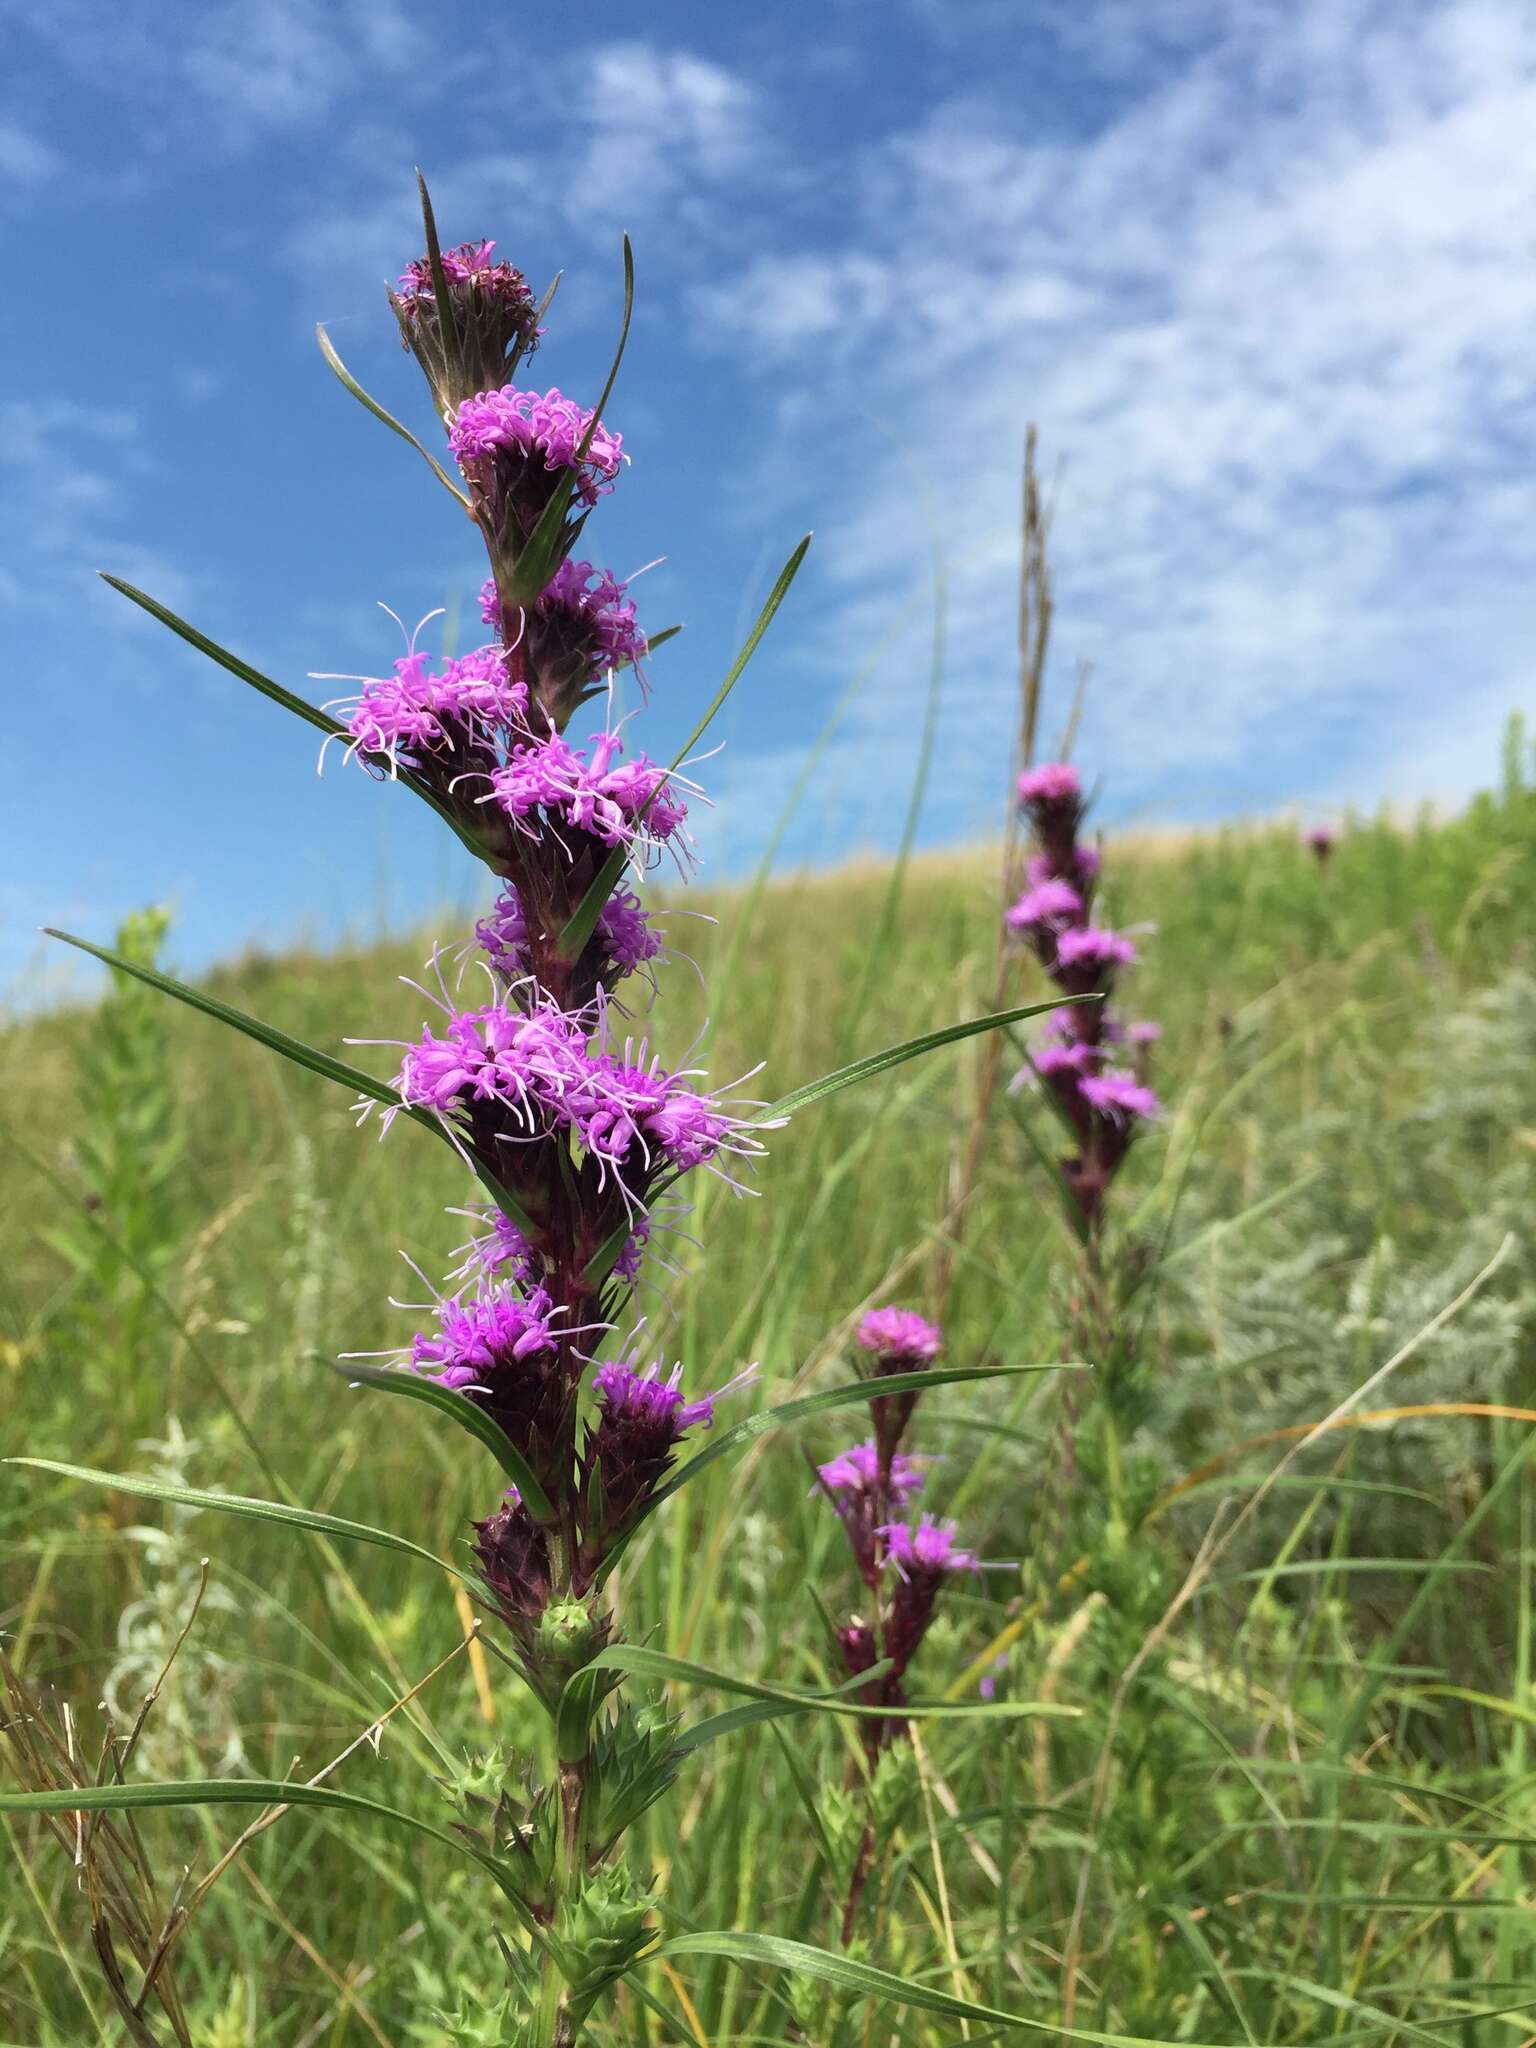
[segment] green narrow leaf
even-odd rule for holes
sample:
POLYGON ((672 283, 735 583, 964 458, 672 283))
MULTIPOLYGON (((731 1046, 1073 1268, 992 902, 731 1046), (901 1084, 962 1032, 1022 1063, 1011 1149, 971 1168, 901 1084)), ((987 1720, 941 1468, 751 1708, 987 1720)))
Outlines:
POLYGON ((741 1964, 758 1965, 821 1979, 849 1992, 963 2019, 974 2019, 1093 2044, 1100 2048, 1208 2048, 1208 2044, 1172 2043, 1069 2026, 971 2002, 858 1961, 796 1941, 754 1932, 721 1930, 686 1934, 670 1938, 638 1960, 715 1956, 741 1964))
POLYGON ((115 952, 58 929, 45 926, 45 934, 74 947, 256 1040, 299 1066, 383 1104, 401 1108, 416 1121, 433 1127, 434 1120, 402 1103, 396 1091, 361 1071, 188 985, 115 952))
POLYGON ((418 166, 416 174, 429 267, 432 278, 437 314, 440 326, 450 339, 454 356, 461 356, 457 316, 449 290, 442 258, 434 211, 423 174, 418 166))
POLYGON ((977 1719, 1034 1717, 1081 1718, 1081 1709, 1058 1704, 1018 1701, 967 1703, 912 1701, 897 1707, 866 1705, 846 1697, 846 1692, 869 1682, 870 1673, 860 1673, 844 1687, 821 1692, 765 1684, 718 1671, 639 1644, 617 1643, 600 1650, 570 1683, 600 1669, 663 1681, 670 1680, 704 1686, 746 1699, 780 1705, 798 1712, 819 1712, 872 1719, 909 1718, 977 1719))
POLYGON ((674 638, 684 629, 680 623, 665 628, 654 634, 646 634, 646 644, 648 653, 674 638))
POLYGON ((594 1291, 598 1289, 608 1277, 614 1265, 634 1231, 634 1224, 626 1217, 595 1250, 582 1272, 582 1285, 594 1291))
MULTIPOLYGON (((329 737, 350 741, 349 730, 318 707, 285 688, 215 642, 142 591, 107 572, 98 572, 106 583, 148 613, 207 658, 329 737)), ((483 849, 425 783, 409 769, 386 763, 387 779, 398 782, 431 808, 477 858, 483 858, 483 849)), ((365 761, 378 758, 364 755, 365 761)))
POLYGON ((316 334, 321 353, 338 380, 368 411, 419 453, 440 482, 468 513, 470 509, 470 499, 454 482, 442 466, 413 434, 362 387, 345 366, 322 323, 316 323, 316 334))
MULTIPOLYGON (((813 537, 809 534, 804 536, 781 571, 756 622, 723 681, 671 764, 672 773, 686 760, 740 678, 794 580, 813 537)), ((621 877, 628 855, 623 847, 614 848, 559 936, 556 956, 568 964, 576 960, 590 938, 600 913, 621 877)), ((664 783, 659 780, 639 815, 641 822, 664 783)))
POLYGON ((4 1460, 8 1464, 44 1471, 131 1496, 168 1502, 176 1505, 215 1510, 236 1516, 366 1542, 404 1554, 461 1577, 456 1568, 421 1546, 390 1531, 329 1514, 256 1498, 175 1486, 138 1475, 118 1475, 46 1459, 21 1457, 4 1460))
MULTIPOLYGON (((361 1071, 211 996, 115 952, 54 928, 44 928, 46 935, 61 940, 257 1041, 303 1068, 387 1106, 395 1108, 459 1152, 446 1125, 436 1117, 415 1106, 404 1104, 395 1090, 361 1071)), ((471 1160, 472 1169, 495 1203, 529 1236, 537 1239, 537 1227, 514 1195, 477 1161, 471 1160)))
POLYGON ((539 1522, 550 1522, 555 1518, 550 1502, 526 1460, 491 1417, 464 1395, 406 1370, 391 1370, 328 1360, 328 1367, 351 1383, 422 1403, 447 1417, 483 1444, 518 1490, 531 1515, 539 1522))
POLYGON ((761 1125, 786 1118, 817 1101, 894 1068, 918 1056, 978 1034, 1003 1027, 1075 1002, 1103 1000, 1097 995, 1057 998, 975 1018, 918 1036, 865 1057, 789 1093, 765 1109, 752 1123, 761 1125))
POLYGON ((465 1838, 385 1803, 325 1785, 262 1779, 212 1780, 151 1783, 108 1783, 37 1792, 0 1792, 0 1812, 23 1813, 142 1810, 151 1808, 278 1805, 319 1807, 388 1820, 413 1830, 474 1860, 504 1888, 509 1889, 497 1863, 465 1838))
POLYGON ((170 629, 205 656, 287 710, 329 736, 347 738, 346 729, 325 712, 282 686, 216 643, 142 591, 108 572, 100 571, 102 580, 170 629))
POLYGON ((653 1497, 653 1508, 678 1491, 707 1467, 762 1434, 797 1423, 809 1417, 868 1402, 885 1394, 922 1393, 941 1386, 968 1383, 1037 1372, 1086 1369, 1079 1364, 1071 1362, 934 1369, 862 1379, 772 1407, 738 1422, 675 1472, 653 1497))

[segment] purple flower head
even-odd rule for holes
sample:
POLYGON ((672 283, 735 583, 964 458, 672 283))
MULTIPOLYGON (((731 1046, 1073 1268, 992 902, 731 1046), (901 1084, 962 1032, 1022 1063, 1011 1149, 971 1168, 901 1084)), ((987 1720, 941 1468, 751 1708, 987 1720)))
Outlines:
POLYGON ((685 1399, 680 1387, 682 1368, 679 1362, 665 1378, 658 1360, 643 1372, 631 1361, 617 1360, 602 1366, 593 1379, 593 1388, 599 1397, 604 1419, 649 1432, 664 1432, 672 1441, 693 1426, 713 1426, 715 1396, 705 1396, 691 1402, 685 1399))
MULTIPOLYGON (((522 275, 506 262, 494 263, 495 241, 466 242, 457 248, 440 252, 445 281, 451 286, 473 286, 511 302, 525 303, 530 317, 533 311, 533 298, 522 275)), ((429 258, 424 256, 409 263, 398 281, 398 297, 406 303, 433 299, 433 276, 429 258)))
POLYGON ((585 758, 558 734, 514 748, 505 763, 491 774, 488 798, 529 837, 537 837, 536 814, 562 821, 613 848, 658 848, 679 833, 687 815, 687 806, 676 794, 676 779, 642 754, 627 762, 615 763, 623 747, 616 733, 595 734, 590 759, 585 758))
POLYGON ((1308 829, 1303 836, 1303 842, 1321 864, 1326 863, 1334 850, 1338 837, 1336 830, 1328 824, 1319 824, 1308 829))
POLYGON ((587 1533, 587 1566, 594 1571, 607 1542, 620 1532, 661 1482, 679 1439, 694 1426, 712 1426, 717 1400, 755 1378, 755 1367, 749 1367, 714 1394, 687 1401, 680 1389, 681 1365, 663 1376, 659 1361, 642 1372, 636 1363, 621 1359, 601 1366, 592 1383, 599 1400, 599 1416, 587 1439, 582 1466, 589 1479, 583 1491, 592 1495, 591 1477, 597 1480, 602 1504, 600 1527, 587 1533))
POLYGON ((525 1298, 505 1291, 465 1302, 445 1301, 438 1305, 439 1333, 433 1336, 417 1334, 411 1344, 411 1363, 442 1385, 455 1390, 483 1388, 494 1375, 539 1354, 553 1352, 557 1343, 551 1323, 554 1304, 544 1288, 536 1288, 525 1298))
POLYGON ((1131 1119, 1151 1120, 1160 1114, 1160 1105, 1155 1094, 1132 1074, 1123 1070, 1114 1069, 1086 1078, 1081 1085, 1082 1096, 1100 1113, 1121 1122, 1131 1119))
POLYGON ((1130 1023, 1124 1027, 1124 1036, 1126 1041, 1135 1046, 1148 1046, 1159 1041, 1163 1034, 1163 1026, 1159 1022, 1138 1020, 1130 1023))
MULTIPOLYGON (((822 1483, 831 1493, 865 1496, 877 1490, 879 1478, 879 1455, 875 1442, 868 1441, 852 1446, 817 1468, 822 1483)), ((898 1452, 892 1459, 889 1477, 889 1494, 894 1503, 903 1503, 923 1488, 924 1475, 913 1459, 898 1452)))
POLYGON ((498 1207, 460 1212, 486 1227, 461 1248, 462 1264, 452 1276, 455 1281, 497 1282, 514 1279, 528 1293, 538 1286, 544 1268, 519 1227, 498 1207))
POLYGON ((1005 913, 1005 922, 1015 931, 1063 924, 1081 915, 1084 909, 1083 899, 1072 885, 1054 876, 1037 883, 1023 894, 1005 913))
POLYGON ((1100 856, 1096 848, 1075 843, 1060 855, 1061 866, 1052 854, 1041 852, 1030 855, 1025 866, 1026 881, 1033 888, 1053 879, 1067 879, 1081 890, 1097 876, 1101 865, 1100 856), (1071 873, 1063 875, 1062 865, 1071 873))
POLYGON ((507 1502, 487 1520, 474 1523, 474 1551, 483 1580, 505 1620, 520 1640, 531 1641, 531 1628, 549 1603, 552 1587, 548 1542, 543 1530, 535 1524, 520 1500, 509 1494, 507 1502))
POLYGON ((502 385, 524 355, 533 352, 542 330, 537 326, 538 308, 521 272, 508 263, 494 261, 494 242, 479 240, 441 252, 441 266, 451 317, 444 319, 429 257, 409 262, 390 296, 404 346, 413 353, 427 378, 440 414, 449 414, 457 403, 490 387, 502 385))
MULTIPOLYGON (((478 482, 480 467, 510 457, 515 464, 536 465, 551 474, 568 469, 576 474, 576 495, 589 507, 612 486, 624 458, 621 437, 608 431, 599 421, 553 387, 543 395, 508 384, 499 390, 483 391, 460 402, 449 430, 449 445, 461 467, 478 482), (584 455, 579 452, 590 427, 592 434, 584 455)), ((540 494, 540 505, 548 499, 547 488, 540 494)))
POLYGON ((855 1333, 856 1342, 875 1357, 879 1368, 889 1371, 918 1368, 932 1361, 942 1348, 943 1336, 939 1326, 929 1322, 915 1312, 891 1305, 868 1312, 861 1320, 855 1333))
POLYGON ((1109 967, 1134 963, 1137 956, 1134 944, 1129 938, 1103 927, 1086 926, 1066 930, 1061 933, 1057 943, 1057 957, 1063 966, 1109 967))
MULTIPOLYGON (((535 620, 557 630, 561 644, 580 648, 584 657, 582 681, 592 681, 625 663, 639 664, 647 650, 646 638, 638 626, 635 603, 627 597, 627 585, 607 570, 599 570, 587 561, 563 560, 532 608, 535 620)), ((487 580, 480 591, 480 613, 485 623, 499 630, 504 626, 501 602, 494 578, 487 580)))
POLYGON ((1025 772, 1018 779, 1016 787, 1018 802, 1025 806, 1043 805, 1058 806, 1077 802, 1081 796, 1081 782, 1077 770, 1068 762, 1045 764, 1025 772))
POLYGON ((431 1109, 442 1115, 477 1102, 495 1101, 513 1110, 521 1121, 531 1124, 540 1109, 559 1119, 575 1084, 584 1076, 586 1024, 547 1002, 526 1013, 495 1003, 461 1013, 451 1013, 441 1036, 424 1026, 420 1043, 408 1045, 394 1084, 406 1105, 431 1109))
MULTIPOLYGON (((663 952, 661 938, 652 928, 637 895, 622 888, 612 896, 598 918, 591 944, 599 956, 593 972, 596 982, 605 987, 654 961, 663 952)), ((530 941, 527 919, 517 887, 508 884, 487 915, 476 924, 476 939, 494 967, 509 984, 538 976, 540 962, 530 941)))
POLYGON ((885 1540, 887 1561, 904 1575, 915 1577, 930 1576, 939 1577, 950 1572, 980 1569, 974 1553, 956 1547, 954 1540, 957 1526, 953 1521, 939 1522, 924 1514, 915 1529, 904 1523, 884 1524, 878 1532, 885 1540))
POLYGON ((1084 1041, 1065 1044, 1055 1041, 1047 1041, 1039 1046, 1031 1056, 1035 1072, 1042 1078, 1071 1074, 1080 1078, 1103 1056, 1098 1048, 1084 1041))
POLYGON ((437 674, 429 670, 429 656, 413 650, 393 663, 393 676, 361 678, 362 688, 347 719, 348 755, 381 756, 394 764, 418 765, 425 755, 462 752, 470 744, 491 745, 499 736, 521 729, 528 707, 527 684, 509 675, 503 650, 488 646, 445 664, 437 674))

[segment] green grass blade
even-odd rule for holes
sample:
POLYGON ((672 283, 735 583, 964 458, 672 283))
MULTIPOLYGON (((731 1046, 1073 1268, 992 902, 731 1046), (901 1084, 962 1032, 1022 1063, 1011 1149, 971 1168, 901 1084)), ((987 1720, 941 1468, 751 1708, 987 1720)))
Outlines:
POLYGON ((310 1509, 250 1497, 175 1486, 143 1476, 115 1474, 47 1459, 21 1457, 4 1460, 7 1464, 39 1470, 133 1496, 194 1508, 214 1510, 240 1517, 369 1543, 431 1564, 437 1569, 461 1576, 451 1564, 423 1547, 390 1531, 310 1509))
MULTIPOLYGON (((45 935, 59 940, 83 952, 251 1038, 307 1070, 382 1104, 402 1108, 398 1092, 362 1071, 165 974, 57 928, 45 927, 45 935)), ((435 1121, 409 1106, 403 1106, 412 1119, 433 1128, 435 1121)))
POLYGON ((917 1036, 862 1058, 788 1094, 767 1107, 752 1123, 762 1125, 792 1116, 812 1104, 846 1088, 875 1077, 920 1056, 978 1034, 1007 1026, 1064 1006, 1067 1001, 1098 1001, 1099 997, 1057 998, 975 1018, 917 1036))
MULTIPOLYGON (((979 2020, 1093 2044, 1101 2048, 1174 2048, 1176 2044, 1049 2022, 968 2001, 873 1966, 799 1942, 754 1932, 721 1930, 685 1934, 667 1940, 641 1960, 710 1956, 817 1978, 852 1994, 865 1994, 888 2003, 941 2013, 958 2019, 979 2020)), ((1208 2044, 1181 2042, 1176 2048, 1208 2048, 1208 2044)))
POLYGON ((908 1718, 978 1719, 1036 1717, 1078 1719, 1082 1710, 1068 1706, 1028 1701, 1001 1701, 973 1703, 906 1701, 898 1708, 865 1705, 844 1696, 849 1689, 869 1682, 870 1673, 860 1673, 841 1689, 818 1692, 766 1684, 729 1674, 639 1644, 617 1643, 600 1650, 571 1683, 593 1670, 604 1669, 659 1681, 674 1681, 705 1687, 750 1700, 778 1704, 797 1712, 817 1712, 873 1719, 908 1718))

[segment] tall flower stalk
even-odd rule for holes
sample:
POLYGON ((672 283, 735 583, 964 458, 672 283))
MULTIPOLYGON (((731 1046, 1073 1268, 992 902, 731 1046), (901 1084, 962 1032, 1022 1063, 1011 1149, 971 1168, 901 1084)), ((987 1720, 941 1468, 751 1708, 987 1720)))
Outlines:
MULTIPOLYGON (((489 566, 480 606, 491 639, 461 657, 438 660, 412 638, 388 673, 323 707, 309 704, 179 619, 151 597, 109 577, 118 590, 378 779, 402 784, 496 876, 498 892, 472 940, 434 954, 420 988, 434 1012, 396 1054, 388 1082, 175 981, 146 962, 68 941, 349 1090, 383 1138, 405 1122, 435 1133, 480 1183, 467 1237, 421 1307, 418 1328, 373 1362, 343 1363, 353 1382, 427 1407, 476 1438, 501 1480, 481 1502, 460 1574, 493 1620, 486 1642, 522 1677, 548 1720, 553 1774, 542 1785, 503 1747, 465 1763, 443 1756, 456 1833, 326 1783, 334 1766, 305 1782, 104 1783, 0 1795, 0 1811, 269 1803, 268 1826, 293 1804, 342 1806, 454 1841, 493 1880, 514 1940, 495 1927, 487 1970, 435 2024, 451 2040, 572 2048, 596 2001, 645 1955, 658 1953, 653 1884, 624 1860, 622 1837, 668 1785, 685 1755, 739 1725, 739 1710, 682 1734, 666 1713, 614 1697, 626 1672, 747 1693, 752 1720, 812 1711, 858 1716, 877 1748, 925 1624, 920 1591, 932 1574, 929 1525, 906 1529, 884 1513, 873 1539, 897 1576, 884 1626, 897 1689, 876 1704, 707 1672, 619 1640, 606 1582, 649 1513, 733 1445, 769 1423, 871 1401, 873 1383, 858 1379, 726 1430, 681 1466, 679 1452, 714 1425, 718 1400, 751 1378, 751 1367, 710 1393, 683 1386, 683 1368, 643 1340, 634 1294, 656 1239, 678 1223, 682 1182, 700 1171, 737 1188, 788 1114, 919 1054, 1035 1014, 1041 1004, 950 1025, 854 1061, 767 1106, 710 1089, 700 1071, 668 1064, 637 1021, 636 987, 655 995, 663 941, 635 884, 663 858, 690 866, 686 756, 745 667, 798 569, 808 537, 788 560, 752 633, 682 753, 669 767, 628 749, 613 697, 621 669, 646 690, 647 639, 624 581, 575 554, 588 520, 628 460, 603 416, 622 350, 596 407, 516 381, 541 339, 550 293, 536 303, 521 274, 481 241, 442 251, 424 186, 425 250, 388 295, 405 346, 426 377, 459 478, 360 387, 322 332, 322 350, 336 375, 418 451, 482 538, 489 566)), ((250 1497, 26 1461, 119 1490, 372 1543, 436 1567, 434 1553, 393 1531, 250 1497)), ((873 1398, 883 1499, 900 1492, 897 1448, 917 1387, 873 1398)), ((740 1934, 695 1932, 670 1953, 707 1953, 785 1965, 740 1934)), ((796 1967, 826 1975, 831 1960, 800 1943, 796 1967)), ((634 281, 626 241, 624 333, 634 281)))
MULTIPOLYGON (((858 1696, 868 1707, 889 1710, 861 1724, 867 1810, 856 1829, 840 1936, 845 1949, 853 1945, 870 1875, 879 1858, 883 1823, 894 1817, 901 1773, 881 1773, 881 1758, 909 1732, 906 1681, 909 1668, 930 1626, 944 1586, 953 1573, 977 1571, 976 1557, 955 1542, 956 1525, 921 1511, 913 1520, 911 1505, 926 1483, 922 1463, 905 1448, 921 1390, 876 1393, 870 1402, 872 1435, 816 1467, 818 1486, 838 1515, 864 1594, 860 1606, 836 1630, 845 1671, 852 1680, 869 1675, 858 1696)), ((943 1350, 943 1331, 914 1311, 888 1305, 864 1315, 854 1334, 874 1385, 932 1367, 943 1350)))

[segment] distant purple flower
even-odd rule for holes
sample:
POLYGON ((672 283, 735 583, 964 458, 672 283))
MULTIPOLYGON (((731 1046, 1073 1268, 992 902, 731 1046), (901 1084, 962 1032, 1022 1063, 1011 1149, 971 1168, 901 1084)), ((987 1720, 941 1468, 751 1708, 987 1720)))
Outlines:
POLYGON ((1129 1118, 1149 1120, 1160 1115, 1160 1104, 1155 1094, 1132 1074, 1121 1070, 1111 1070, 1102 1074, 1084 1079, 1081 1085, 1082 1096, 1099 1112, 1117 1120, 1129 1118))
POLYGON ((1338 837, 1336 830, 1328 824, 1319 824, 1308 829, 1303 835, 1304 843, 1322 865, 1326 862, 1334 850, 1338 837))
POLYGON ((1064 922, 1081 915, 1084 909, 1083 899, 1072 885, 1053 876, 1037 883, 1023 894, 1005 913, 1005 922, 1014 930, 1025 930, 1064 922))
POLYGON ((482 1386, 492 1374, 541 1353, 552 1352, 557 1342, 550 1322, 554 1304, 544 1288, 538 1288, 525 1298, 505 1292, 464 1302, 444 1301, 438 1307, 439 1332, 436 1336, 416 1335, 411 1343, 411 1361, 416 1370, 435 1369, 428 1375, 452 1390, 482 1386))
MULTIPOLYGON (((1071 870, 1071 879, 1080 887, 1096 877, 1101 867, 1101 858, 1095 847, 1073 843, 1069 849, 1063 849, 1061 856, 1071 870)), ((1043 852, 1029 855, 1025 865, 1025 879, 1032 888, 1053 879, 1068 879, 1062 873, 1055 856, 1043 852)))
POLYGON ((1135 945, 1129 938, 1106 928, 1086 926, 1066 930, 1060 935, 1057 948, 1058 958, 1063 966, 1108 966, 1133 964, 1137 958, 1135 945))
POLYGON ((941 1575, 955 1571, 980 1569, 973 1553, 955 1546, 954 1540, 957 1526, 953 1521, 939 1522, 924 1514, 915 1529, 904 1523, 884 1524, 878 1532, 885 1540, 887 1560, 899 1571, 908 1575, 941 1575))
MULTIPOLYGON (((868 1494, 876 1489, 879 1478, 879 1455, 875 1442, 869 1441, 852 1446, 817 1468, 822 1483, 833 1493, 868 1494)), ((913 1459, 898 1452, 892 1459, 888 1482, 889 1497, 899 1504, 921 1490, 925 1482, 924 1474, 913 1459)))
POLYGON ((1087 1042, 1064 1043, 1048 1042, 1039 1046, 1030 1056, 1034 1071, 1043 1078, 1070 1073, 1080 1078, 1102 1055, 1099 1048, 1087 1042))
POLYGON ((1124 1027, 1124 1035, 1126 1042, 1136 1046, 1148 1046, 1159 1041, 1163 1034, 1163 1026, 1158 1021, 1138 1020, 1130 1023, 1124 1027))
POLYGON ((1060 805, 1078 800, 1081 795, 1081 782, 1077 771, 1069 762, 1048 763, 1027 771, 1019 777, 1016 787, 1018 800, 1021 805, 1060 805))
POLYGON ((874 1355, 881 1366, 894 1371, 902 1366, 920 1367, 934 1359, 942 1348, 943 1336, 939 1326, 929 1322, 915 1312, 888 1305, 872 1311, 862 1318, 855 1333, 859 1346, 874 1355))
POLYGON ((623 460, 621 437, 608 431, 599 421, 593 430, 585 455, 578 454, 594 416, 553 388, 542 394, 508 385, 499 390, 482 392, 460 403, 449 431, 450 450, 465 469, 506 454, 537 463, 547 472, 575 471, 577 496, 590 507, 611 487, 623 460))

